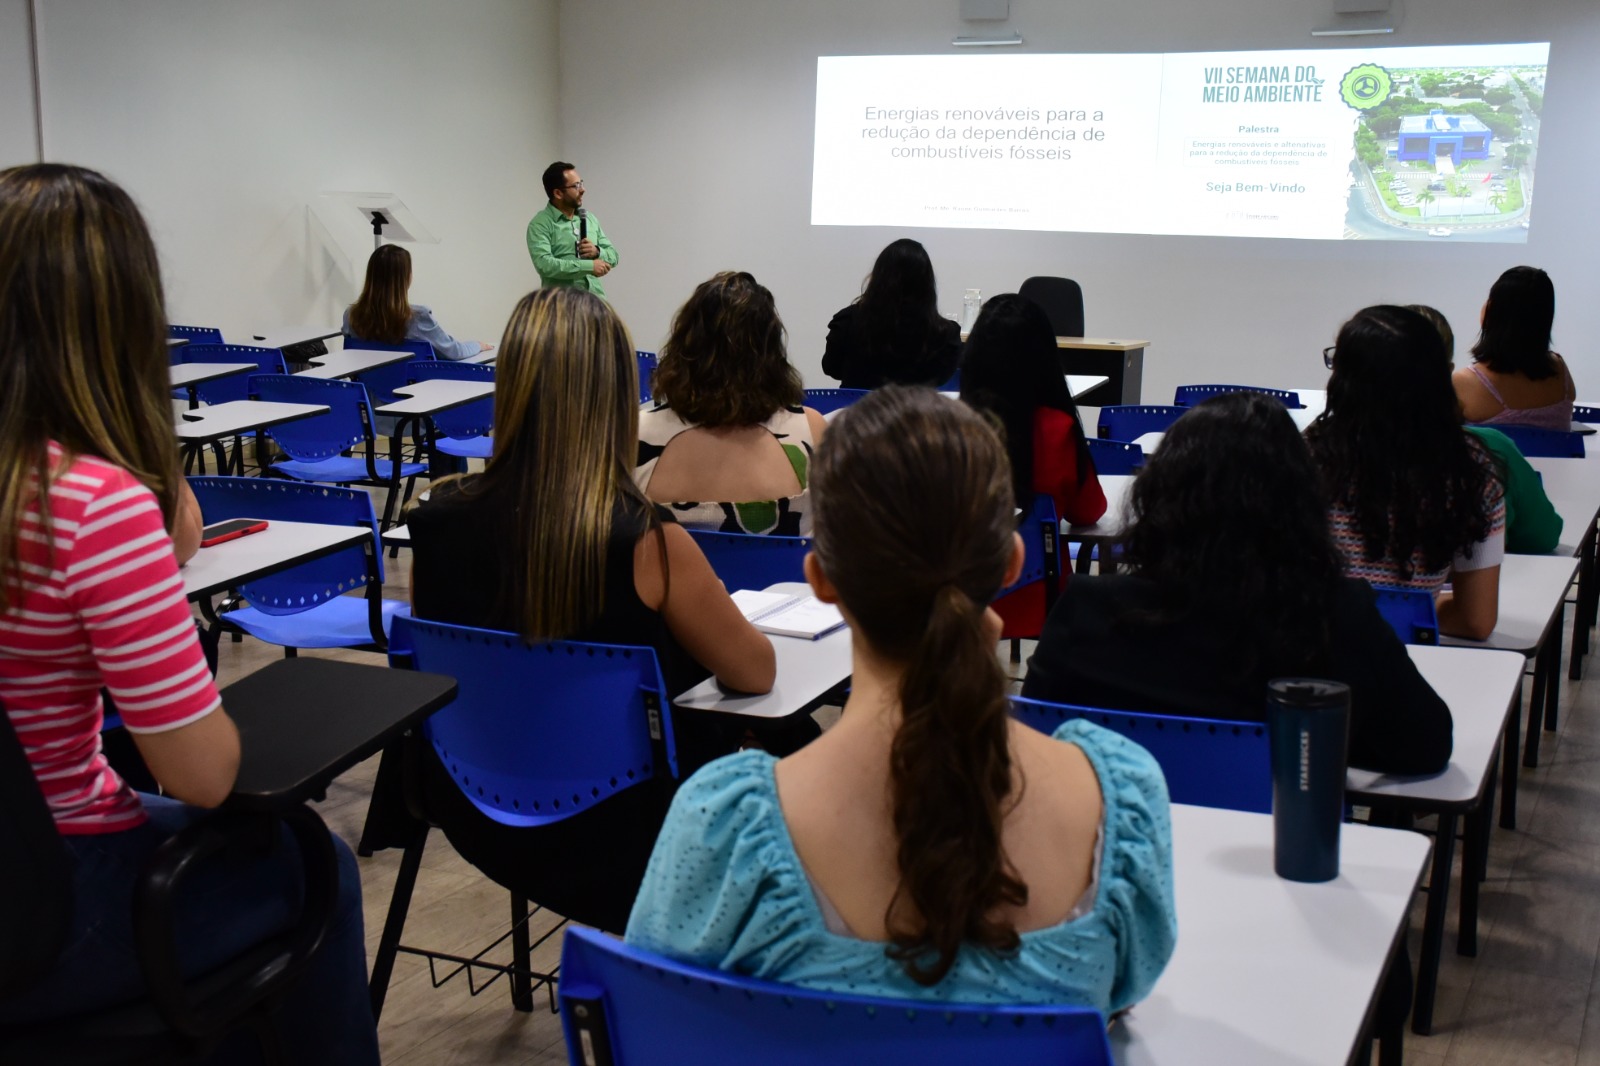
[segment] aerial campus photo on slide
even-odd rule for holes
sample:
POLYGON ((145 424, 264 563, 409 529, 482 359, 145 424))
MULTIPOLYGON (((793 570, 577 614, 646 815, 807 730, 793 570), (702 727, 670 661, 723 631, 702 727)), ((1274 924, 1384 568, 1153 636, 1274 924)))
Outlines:
POLYGON ((1531 219, 1549 45, 1531 43, 1219 53, 820 57, 818 67, 812 222, 818 225, 875 225, 1318 239, 1526 242, 1531 219))

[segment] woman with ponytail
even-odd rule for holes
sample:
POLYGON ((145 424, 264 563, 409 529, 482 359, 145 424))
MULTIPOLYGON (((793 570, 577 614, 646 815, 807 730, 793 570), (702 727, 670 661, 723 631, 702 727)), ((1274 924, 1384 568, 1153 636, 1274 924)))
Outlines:
POLYGON ((1160 769, 1143 749, 1083 721, 1067 723, 1051 738, 1015 723, 1008 715, 1006 678, 993 653, 1000 620, 985 606, 1020 570, 1022 549, 1012 516, 1012 488, 1004 445, 986 419, 927 390, 889 386, 837 415, 814 461, 815 549, 805 568, 817 597, 838 604, 853 628, 852 690, 840 721, 818 740, 786 759, 747 751, 708 764, 678 791, 628 924, 629 942, 697 963, 823 990, 956 1002, 1083 1004, 1110 1011, 1127 1006, 1147 994, 1175 946, 1168 801, 1160 769))

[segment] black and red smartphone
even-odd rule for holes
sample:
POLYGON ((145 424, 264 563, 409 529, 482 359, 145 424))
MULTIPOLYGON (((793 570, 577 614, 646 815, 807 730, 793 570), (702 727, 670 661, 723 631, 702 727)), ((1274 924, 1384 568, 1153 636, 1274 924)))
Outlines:
POLYGON ((265 530, 269 523, 264 519, 240 518, 220 522, 205 526, 202 533, 201 547, 208 547, 265 530))

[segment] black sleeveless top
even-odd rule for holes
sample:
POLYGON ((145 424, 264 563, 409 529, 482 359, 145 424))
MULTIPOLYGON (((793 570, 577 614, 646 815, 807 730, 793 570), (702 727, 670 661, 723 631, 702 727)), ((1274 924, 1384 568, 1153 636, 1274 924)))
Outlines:
MULTIPOLYGON (((439 485, 408 517, 414 555, 413 609, 417 618, 511 632, 518 629, 505 577, 510 571, 508 551, 513 541, 514 504, 503 493, 474 491, 474 477, 439 485)), ((675 695, 711 676, 673 638, 661 614, 642 603, 635 588, 633 559, 636 545, 648 528, 648 515, 638 502, 620 495, 614 508, 606 558, 603 607, 600 616, 582 630, 564 638, 576 641, 647 646, 655 648, 669 695, 675 695)), ((656 513, 663 524, 674 522, 669 512, 657 506, 656 513)))

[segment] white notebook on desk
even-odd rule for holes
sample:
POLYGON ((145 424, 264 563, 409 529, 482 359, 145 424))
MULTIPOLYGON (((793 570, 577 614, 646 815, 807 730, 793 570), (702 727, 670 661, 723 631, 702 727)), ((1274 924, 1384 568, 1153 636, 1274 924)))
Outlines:
POLYGON ((844 626, 845 622, 837 607, 820 601, 810 594, 792 595, 783 593, 748 590, 740 590, 730 594, 744 617, 764 633, 815 640, 844 626))

